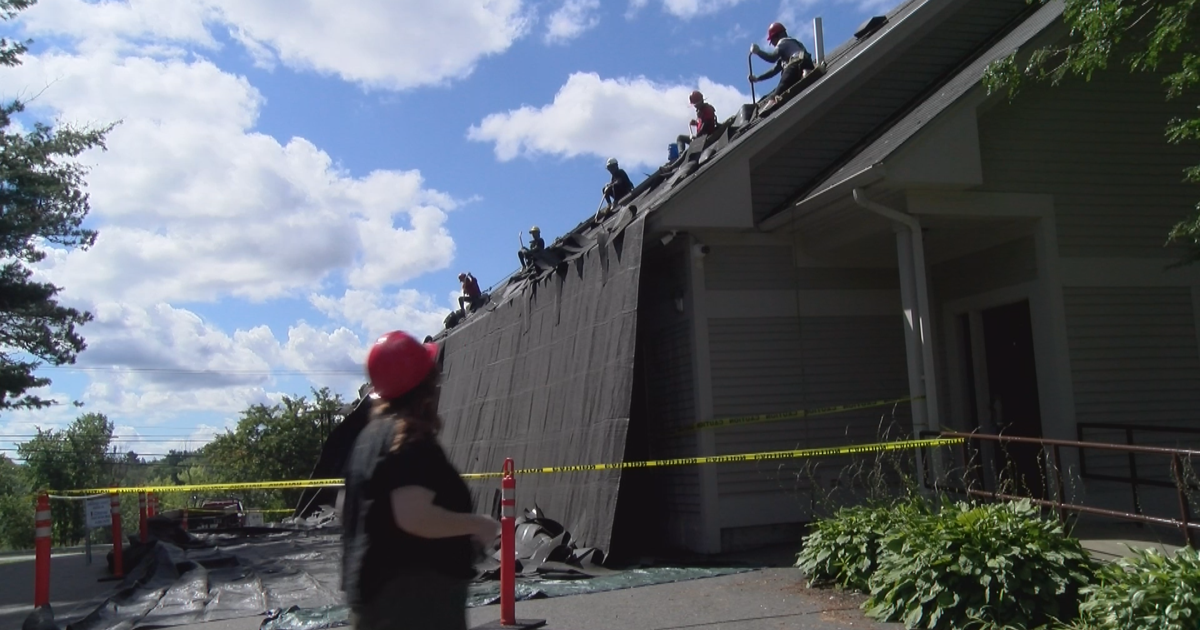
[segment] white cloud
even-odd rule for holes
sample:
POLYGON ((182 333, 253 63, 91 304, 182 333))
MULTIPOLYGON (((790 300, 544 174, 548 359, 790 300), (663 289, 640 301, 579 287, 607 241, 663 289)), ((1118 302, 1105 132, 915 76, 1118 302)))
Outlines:
POLYGON ((340 297, 313 294, 309 299, 312 305, 331 319, 358 327, 372 337, 391 330, 405 330, 418 337, 435 333, 442 329, 444 317, 458 304, 441 308, 429 297, 412 290, 403 290, 393 293, 383 293, 376 291, 348 290, 340 297))
POLYGON ((468 76, 483 57, 504 52, 527 31, 529 21, 520 0, 440 0, 436 2, 396 2, 392 0, 358 0, 349 3, 332 0, 204 0, 218 10, 223 22, 239 30, 242 41, 252 41, 271 51, 283 64, 296 69, 309 69, 368 86, 389 89, 404 89, 468 76))
POLYGON ((599 24, 599 17, 594 13, 600 9, 600 0, 565 0, 562 6, 549 16, 545 42, 552 44, 563 44, 581 35, 599 24))
POLYGON ((54 256, 46 264, 48 276, 78 299, 114 299, 141 304, 183 300, 208 301, 231 295, 257 301, 312 290, 340 270, 352 286, 384 287, 401 284, 427 271, 447 267, 455 246, 444 226, 447 212, 458 205, 450 196, 427 188, 417 171, 378 171, 354 178, 337 167, 331 157, 301 137, 282 145, 271 137, 251 131, 265 99, 245 79, 225 73, 209 62, 108 55, 76 56, 59 53, 28 59, 24 65, 5 73, 10 85, 38 84, 53 76, 58 80, 34 103, 36 112, 76 121, 124 120, 108 137, 108 151, 87 156, 95 165, 88 178, 94 216, 104 223, 94 248, 54 256))
POLYGON ((153 424, 187 412, 212 412, 234 415, 253 404, 273 404, 278 398, 279 379, 302 376, 315 386, 329 386, 336 392, 350 394, 362 380, 362 361, 367 344, 354 332, 342 326, 317 327, 301 321, 289 327, 282 342, 267 325, 228 334, 189 310, 164 304, 142 307, 112 302, 89 305, 96 319, 87 326, 88 349, 79 356, 78 367, 89 371, 92 380, 83 397, 87 410, 105 413, 115 418, 136 418, 139 425, 153 424))
MULTIPOLYGON (((744 0, 661 0, 663 11, 669 14, 686 20, 701 16, 712 14, 741 4, 744 0)), ((639 11, 647 5, 650 0, 631 0, 628 15, 632 15, 639 11)))
POLYGON ((688 132, 687 122, 694 117, 694 111, 688 102, 689 91, 699 88, 714 106, 721 121, 733 115, 741 105, 750 99, 736 88, 715 83, 703 77, 691 85, 657 83, 641 77, 636 78, 602 79, 594 73, 574 73, 558 91, 552 103, 539 108, 528 106, 502 113, 490 114, 467 131, 471 140, 495 143, 494 152, 499 161, 508 161, 520 156, 556 155, 564 157, 591 156, 602 157, 615 156, 625 165, 657 165, 666 161, 666 146, 678 136, 688 132))
POLYGON ((80 41, 80 50, 127 49, 146 40, 215 47, 217 43, 209 28, 222 25, 252 56, 259 66, 270 67, 276 60, 293 69, 315 71, 373 88, 404 89, 467 77, 484 57, 504 52, 528 31, 530 20, 520 0, 441 0, 437 2, 395 2, 391 0, 358 0, 348 3, 329 0, 194 0, 186 2, 143 0, 89 2, 85 0, 42 0, 19 18, 31 35, 67 35, 80 41))
MULTIPOLYGON (((125 430, 156 423, 178 423, 181 414, 232 419, 251 404, 272 403, 304 383, 351 395, 362 382, 363 339, 378 326, 436 331, 444 314, 429 298, 399 287, 416 276, 446 267, 454 256, 454 243, 445 226, 446 214, 461 202, 428 187, 417 170, 379 170, 358 176, 347 172, 329 155, 303 137, 282 142, 254 130, 266 99, 245 78, 225 72, 204 58, 185 54, 172 46, 216 46, 204 29, 214 12, 170 10, 148 1, 85 3, 74 0, 43 0, 25 23, 31 33, 67 34, 77 40, 77 48, 27 56, 22 66, 0 70, 7 89, 49 86, 31 105, 32 116, 97 125, 122 120, 107 138, 108 151, 85 153, 92 210, 89 219, 101 232, 95 246, 86 252, 55 249, 35 270, 38 279, 64 286, 63 302, 92 311, 97 319, 83 329, 89 345, 78 361, 90 381, 79 397, 87 406, 82 411, 69 406, 5 417, 10 426, 26 426, 35 419, 61 427, 85 411, 106 413, 125 430), (280 327, 255 326, 228 331, 178 304, 183 302, 222 301, 222 309, 283 297, 311 296, 312 304, 341 312, 332 324, 297 322, 280 327), (348 311, 369 302, 370 310, 348 311)), ((253 14, 237 34, 261 63, 297 63, 267 31, 253 29, 253 14)), ((379 69, 364 68, 355 80, 403 82, 379 69)), ((314 48, 341 45, 324 40, 311 42, 314 48)), ((504 1, 474 12, 503 9, 504 1)), ((445 52, 442 40, 429 54, 445 52)), ((359 14, 357 5, 342 12, 359 14)))
POLYGON ((142 0, 89 2, 82 0, 42 0, 20 14, 19 19, 28 33, 35 36, 48 35, 64 35, 81 42, 81 50, 92 52, 103 49, 126 49, 136 43, 145 43, 149 40, 165 40, 178 43, 189 43, 211 48, 218 45, 204 23, 216 15, 206 2, 163 2, 159 0, 142 0))

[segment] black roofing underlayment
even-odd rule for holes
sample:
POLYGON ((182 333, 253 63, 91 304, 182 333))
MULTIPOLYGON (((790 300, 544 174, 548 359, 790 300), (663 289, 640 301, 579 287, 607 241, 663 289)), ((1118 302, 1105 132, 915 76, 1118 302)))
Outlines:
MULTIPOLYGON (((582 247, 532 278, 510 284, 485 307, 486 313, 474 313, 441 340, 443 380, 439 409, 445 425, 440 439, 450 459, 464 472, 499 472, 506 458, 513 458, 517 469, 618 462, 623 459, 631 402, 643 228, 642 217, 625 212, 606 229, 588 236, 595 246, 582 247)), ((621 471, 520 475, 516 494, 518 511, 537 506, 558 517, 581 544, 609 550, 621 471)), ((478 507, 489 509, 499 488, 499 479, 470 482, 478 507)))

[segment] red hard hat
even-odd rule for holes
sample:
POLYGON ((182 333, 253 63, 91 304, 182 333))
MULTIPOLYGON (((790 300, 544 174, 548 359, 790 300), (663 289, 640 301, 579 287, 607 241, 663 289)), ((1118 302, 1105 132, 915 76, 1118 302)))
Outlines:
POLYGON ((786 28, 780 22, 775 22, 769 25, 767 33, 767 38, 772 44, 780 37, 786 34, 786 28))
POLYGON ((436 344, 423 344, 410 335, 402 331, 392 331, 378 338, 370 349, 366 361, 366 370, 375 394, 384 399, 398 398, 412 390, 426 378, 434 367, 439 349, 436 344))
POLYGON ((461 273, 459 274, 458 275, 458 279, 461 280, 465 279, 467 275, 466 273, 461 273))
POLYGON ((696 90, 697 91, 692 91, 689 97, 689 102, 694 105, 701 103, 704 99, 703 95, 700 91, 696 90))

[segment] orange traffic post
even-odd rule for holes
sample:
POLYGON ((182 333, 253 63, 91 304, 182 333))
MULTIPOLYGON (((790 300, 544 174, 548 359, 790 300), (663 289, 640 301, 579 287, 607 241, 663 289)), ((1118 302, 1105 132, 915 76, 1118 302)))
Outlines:
POLYGON ((45 492, 38 495, 35 516, 35 575, 34 604, 35 608, 49 604, 50 576, 51 562, 52 524, 49 497, 45 492))
POLYGON ((145 543, 148 541, 147 519, 147 497, 146 493, 139 493, 139 526, 140 530, 139 537, 140 542, 145 543))
POLYGON ((158 502, 157 498, 153 492, 147 492, 147 519, 152 518, 158 513, 158 502))
POLYGON ((515 466, 512 458, 506 458, 503 469, 501 500, 500 597, 500 620, 476 628, 475 630, 491 630, 512 628, 527 629, 538 628, 545 625, 546 620, 517 620, 515 613, 515 529, 516 513, 515 486, 515 466))
POLYGON ((122 520, 120 510, 121 505, 119 493, 114 492, 110 492, 110 501, 112 522, 113 558, 113 577, 118 578, 123 577, 123 564, 122 549, 123 545, 122 524, 122 520))

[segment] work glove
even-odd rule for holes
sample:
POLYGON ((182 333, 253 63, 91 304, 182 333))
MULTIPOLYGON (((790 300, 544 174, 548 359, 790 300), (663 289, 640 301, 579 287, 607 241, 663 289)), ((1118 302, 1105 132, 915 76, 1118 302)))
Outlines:
POLYGON ((757 43, 753 43, 751 46, 750 50, 751 54, 755 54, 761 51, 761 49, 758 45, 757 43))
POLYGON ((748 80, 752 83, 753 83, 757 82, 757 78, 754 74, 749 74, 748 76, 748 80))

